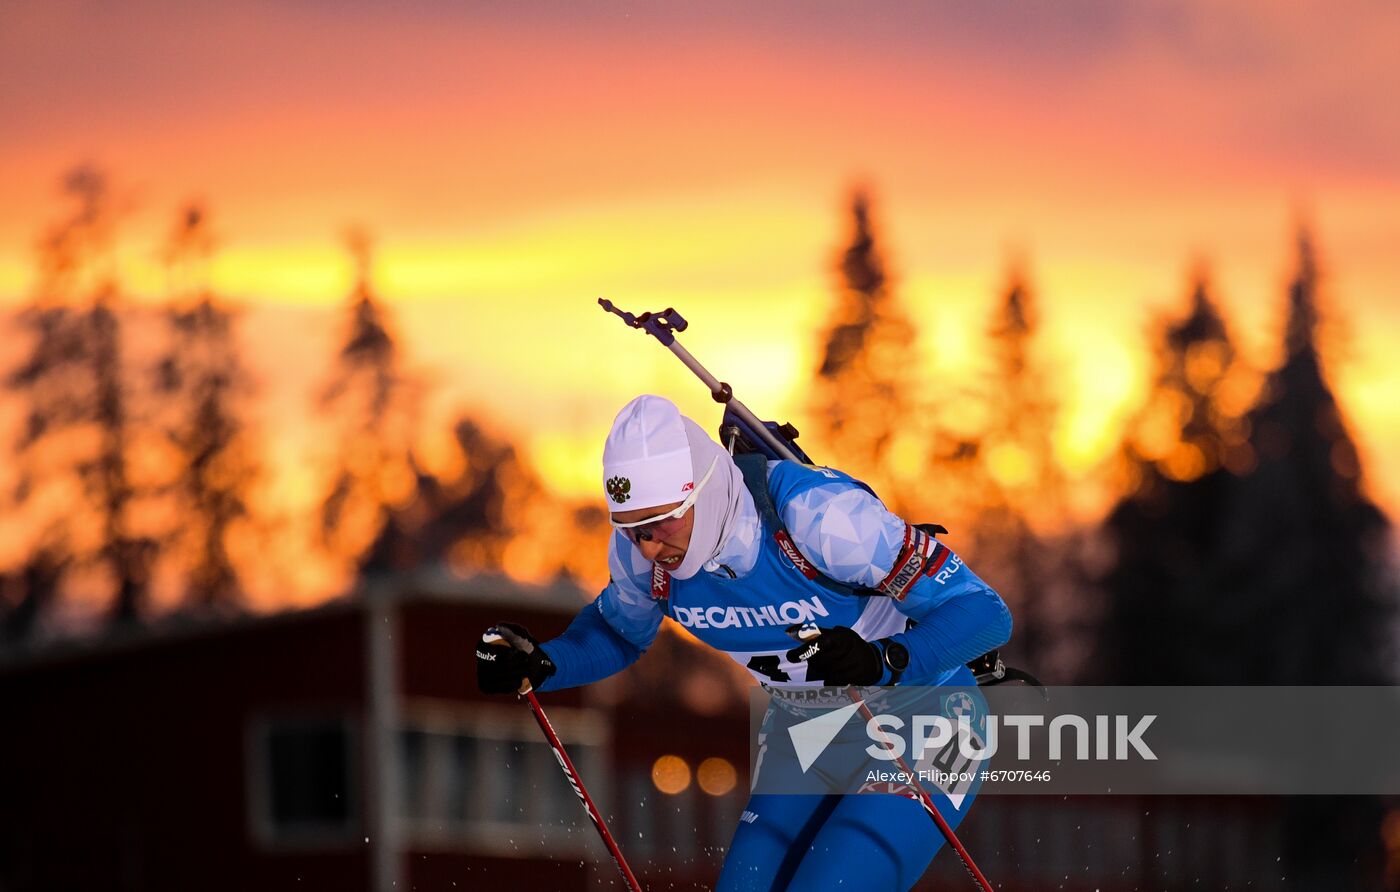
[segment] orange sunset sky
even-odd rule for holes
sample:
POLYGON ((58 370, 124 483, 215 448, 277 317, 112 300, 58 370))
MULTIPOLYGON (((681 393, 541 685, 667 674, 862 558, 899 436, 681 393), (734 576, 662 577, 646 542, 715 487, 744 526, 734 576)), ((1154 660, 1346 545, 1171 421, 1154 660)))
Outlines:
POLYGON ((181 200, 205 199, 222 242, 212 284, 249 307, 245 329, 275 426, 286 491, 311 493, 315 434, 301 421, 312 386, 326 372, 352 270, 337 236, 352 220, 377 234, 376 279, 415 367, 435 386, 434 411, 474 410, 520 440, 554 488, 575 495, 593 486, 605 429, 617 407, 641 389, 668 394, 709 426, 717 413, 699 385, 663 350, 596 309, 599 295, 635 311, 676 305, 693 321, 685 344, 759 412, 801 420, 819 326, 831 303, 833 256, 848 236, 847 195, 856 182, 872 186, 880 237, 900 295, 918 321, 930 387, 954 390, 980 373, 983 331, 1013 258, 1023 257, 1042 308, 1045 340, 1067 406, 1058 451, 1070 470, 1083 474, 1112 447, 1145 382, 1150 322, 1184 303, 1190 271, 1202 261, 1249 362, 1272 366, 1297 220, 1314 225, 1340 341, 1329 368, 1367 465, 1371 490, 1393 516, 1400 515, 1400 4, 1389 2, 987 2, 780 3, 369 2, 7 2, 0 20, 0 305, 19 305, 30 289, 35 234, 63 211, 57 177, 79 160, 103 165, 126 203, 120 268, 135 295, 161 296, 157 247, 181 200))

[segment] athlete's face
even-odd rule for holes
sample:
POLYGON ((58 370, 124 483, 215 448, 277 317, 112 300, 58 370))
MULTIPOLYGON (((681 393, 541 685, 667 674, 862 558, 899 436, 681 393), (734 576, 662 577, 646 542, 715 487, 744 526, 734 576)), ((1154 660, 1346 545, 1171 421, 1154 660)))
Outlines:
MULTIPOLYGON (((684 558, 692 534, 694 521, 694 508, 693 506, 680 517, 664 520, 652 526, 637 528, 633 531, 625 530, 645 559, 658 563, 666 570, 675 570, 684 558)), ((611 514, 612 520, 617 523, 632 523, 664 515, 680 507, 684 503, 677 502, 664 505, 611 514)))

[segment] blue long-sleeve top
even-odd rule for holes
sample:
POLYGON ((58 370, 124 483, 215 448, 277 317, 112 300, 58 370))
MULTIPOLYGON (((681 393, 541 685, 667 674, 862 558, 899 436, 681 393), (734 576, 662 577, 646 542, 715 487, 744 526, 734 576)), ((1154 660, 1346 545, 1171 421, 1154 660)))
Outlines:
MULTIPOLYGON (((777 652, 773 628, 804 610, 821 625, 847 624, 870 640, 888 638, 906 646, 911 660, 900 684, 937 684, 966 662, 1008 641, 1013 623, 1004 601, 942 543, 925 542, 924 555, 930 573, 920 574, 911 582, 890 583, 897 564, 903 566, 910 555, 912 528, 851 478, 823 468, 819 472, 787 462, 770 464, 770 488, 781 517, 799 551, 821 573, 852 586, 892 593, 852 600, 846 606, 817 589, 811 598, 785 601, 765 572, 772 572, 774 540, 764 534, 758 510, 745 492, 739 517, 715 558, 703 567, 711 588, 728 585, 731 592, 774 591, 775 611, 761 606, 698 609, 675 606, 652 596, 652 567, 626 538, 615 533, 609 547, 610 583, 596 599, 582 610, 563 635, 543 645, 559 670, 540 687, 543 692, 585 684, 612 675, 636 661, 652 641, 667 613, 701 637, 722 638, 721 648, 753 671, 753 655, 777 652)), ((771 670, 759 678, 774 684, 771 670)))

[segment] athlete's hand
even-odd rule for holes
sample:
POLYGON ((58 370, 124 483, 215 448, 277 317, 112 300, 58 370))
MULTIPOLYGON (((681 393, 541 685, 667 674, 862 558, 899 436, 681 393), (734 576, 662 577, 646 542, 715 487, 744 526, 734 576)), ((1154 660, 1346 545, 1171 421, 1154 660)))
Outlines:
POLYGON ((519 692, 527 679, 531 688, 536 688, 556 672, 556 667, 526 628, 518 624, 502 622, 486 631, 476 649, 477 676, 479 688, 485 694, 502 694, 519 692))
POLYGON ((807 667, 806 678, 829 686, 872 685, 878 684, 884 674, 880 649, 875 645, 866 641, 848 627, 814 628, 809 624, 790 627, 787 631, 802 642, 787 653, 788 662, 805 663, 807 667))

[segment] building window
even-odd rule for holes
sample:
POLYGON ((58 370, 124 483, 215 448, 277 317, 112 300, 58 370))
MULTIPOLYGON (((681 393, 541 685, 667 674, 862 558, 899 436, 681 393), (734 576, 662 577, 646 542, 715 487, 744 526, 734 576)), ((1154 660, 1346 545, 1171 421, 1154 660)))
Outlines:
POLYGON ((351 839, 355 829, 353 778, 353 743, 350 722, 342 717, 292 717, 267 719, 255 723, 252 736, 252 769, 250 776, 255 833, 266 843, 317 844, 351 839))
MULTIPOLYGON (((588 841, 591 826, 551 751, 528 715, 518 710, 496 713, 485 707, 466 714, 419 705, 406 711, 406 720, 398 738, 401 781, 400 815, 415 846, 518 854, 527 850, 580 852, 588 841)), ((611 798, 603 761, 603 724, 597 716, 584 711, 557 710, 551 716, 569 754, 596 803, 605 811, 611 798)))

